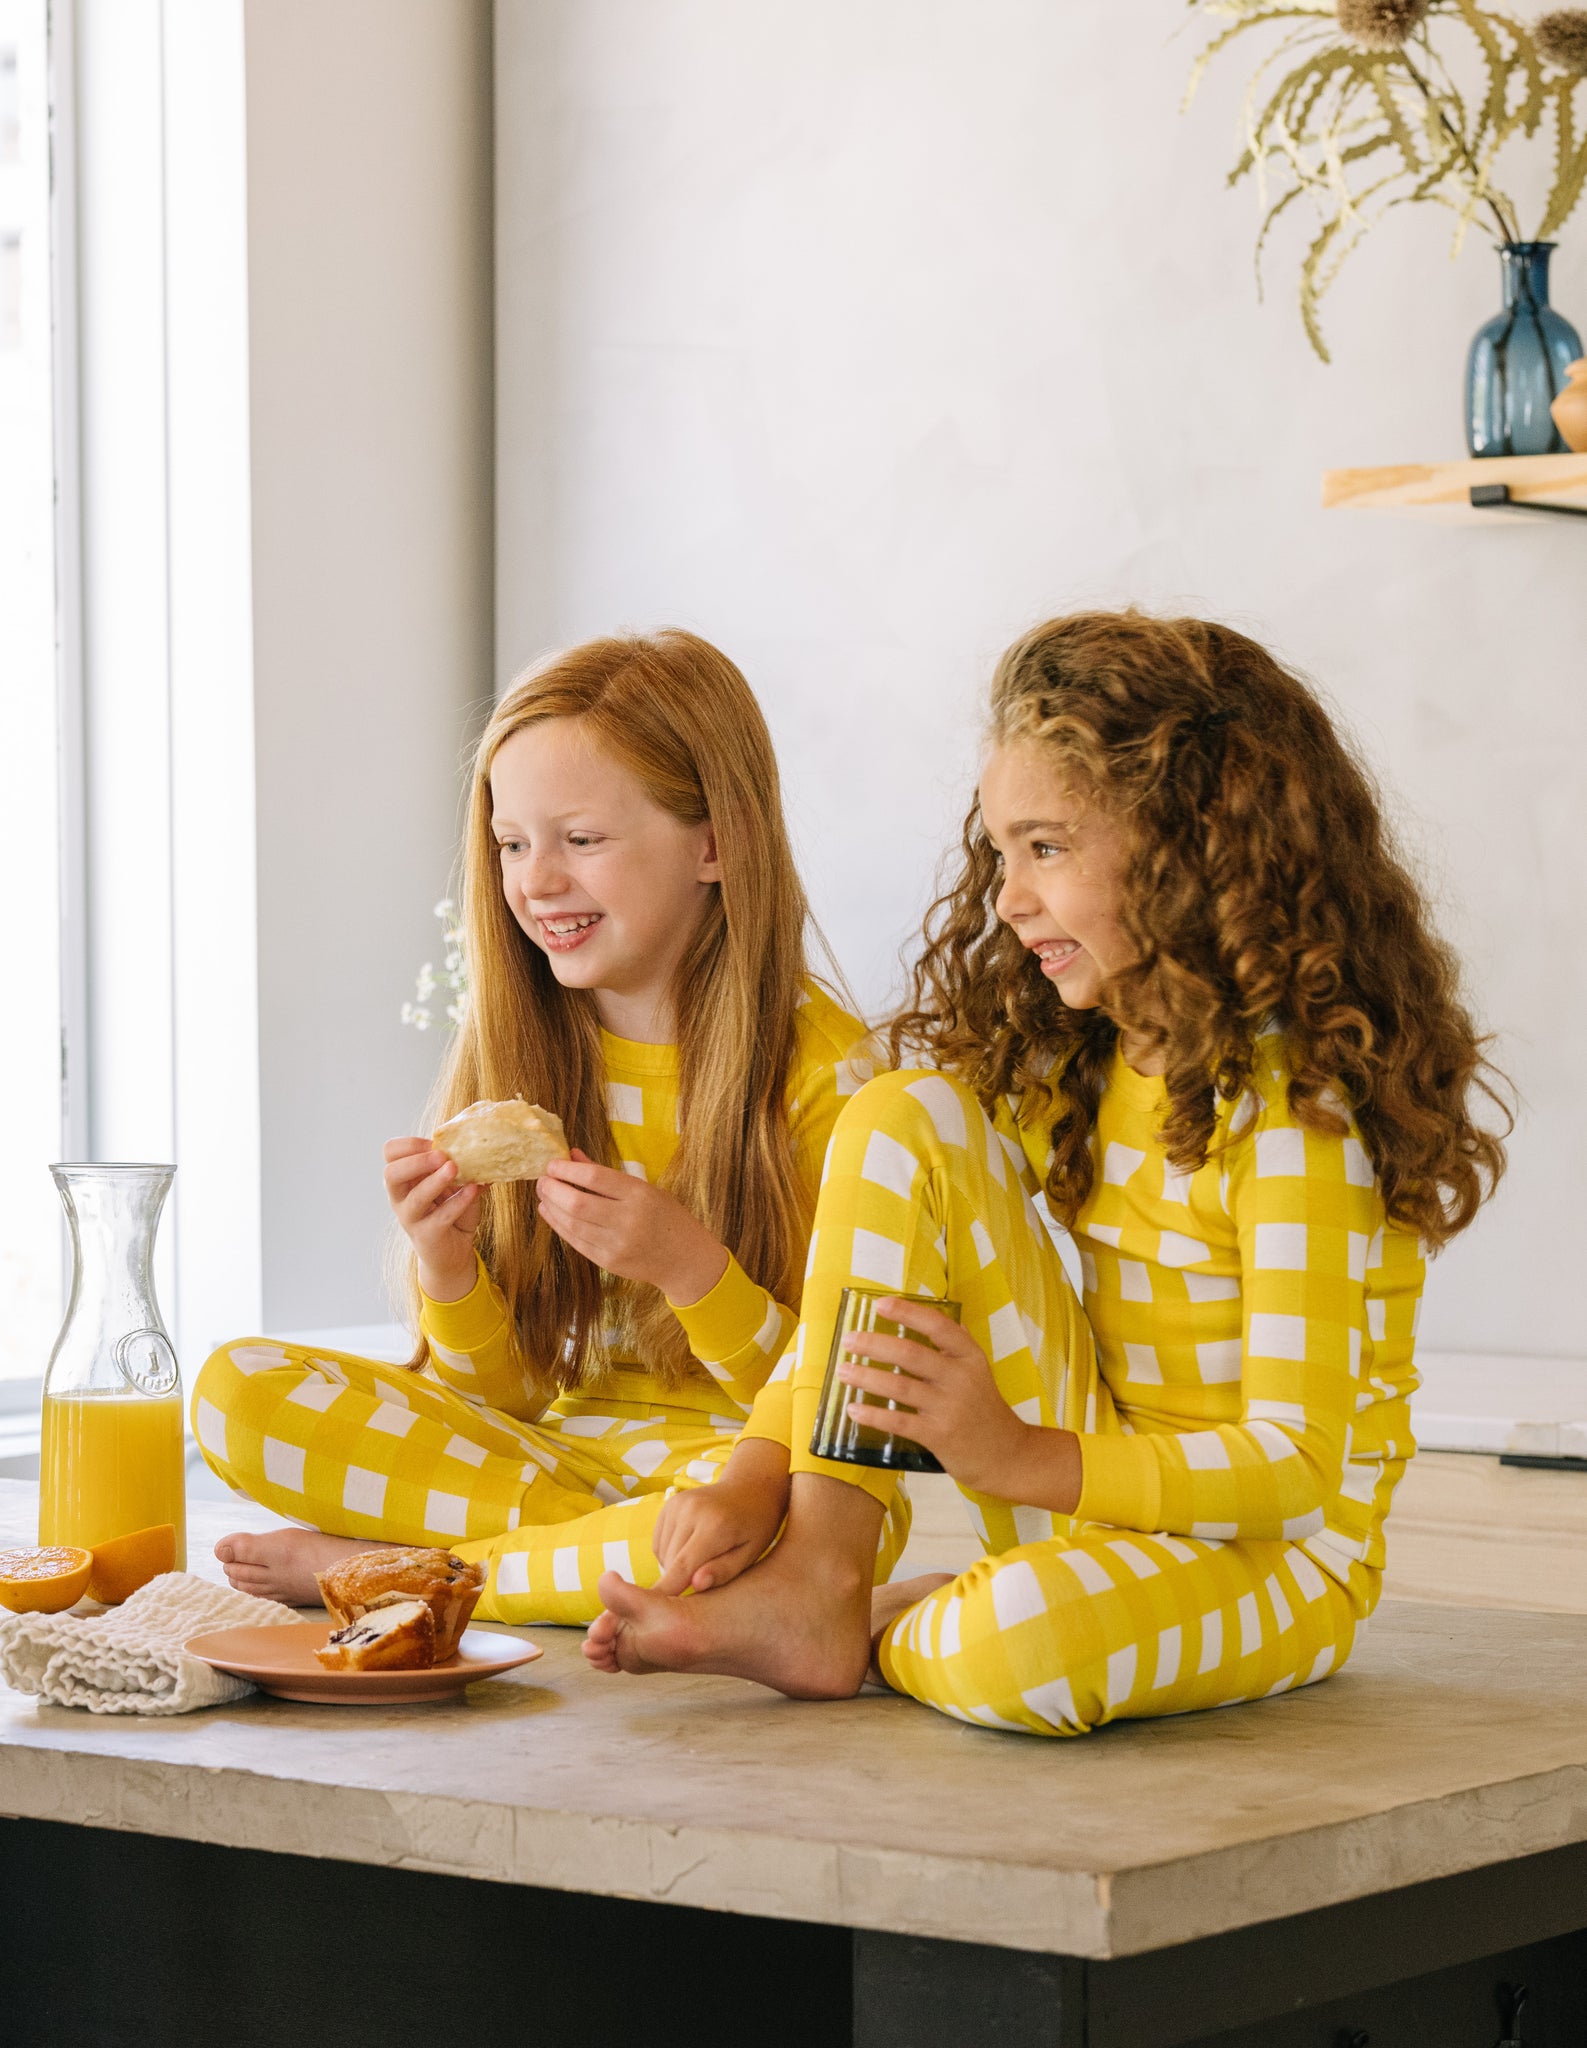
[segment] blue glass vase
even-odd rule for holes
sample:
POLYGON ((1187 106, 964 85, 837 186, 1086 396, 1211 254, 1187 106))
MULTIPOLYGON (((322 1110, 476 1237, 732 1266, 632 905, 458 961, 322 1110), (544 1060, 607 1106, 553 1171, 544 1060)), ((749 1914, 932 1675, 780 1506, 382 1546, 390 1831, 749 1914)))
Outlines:
POLYGON ((1549 406, 1568 381, 1567 366, 1584 352, 1577 330, 1549 304, 1549 263, 1554 243, 1511 243, 1502 246, 1504 310, 1479 329, 1469 351, 1466 380, 1467 445, 1473 457, 1531 455, 1565 451, 1565 445, 1552 420, 1549 406))

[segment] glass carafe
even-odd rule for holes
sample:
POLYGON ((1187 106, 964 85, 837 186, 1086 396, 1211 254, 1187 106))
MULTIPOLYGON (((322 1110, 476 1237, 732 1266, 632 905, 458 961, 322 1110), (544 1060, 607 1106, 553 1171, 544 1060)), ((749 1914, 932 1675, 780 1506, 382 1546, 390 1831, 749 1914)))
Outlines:
POLYGON ((176 1569, 186 1568, 183 1403, 177 1361, 155 1298, 151 1268, 157 1224, 176 1169, 162 1164, 57 1164, 50 1168, 69 1220, 74 1269, 66 1317, 50 1358, 43 1386, 39 1541, 86 1546, 167 1522, 176 1529, 176 1569))

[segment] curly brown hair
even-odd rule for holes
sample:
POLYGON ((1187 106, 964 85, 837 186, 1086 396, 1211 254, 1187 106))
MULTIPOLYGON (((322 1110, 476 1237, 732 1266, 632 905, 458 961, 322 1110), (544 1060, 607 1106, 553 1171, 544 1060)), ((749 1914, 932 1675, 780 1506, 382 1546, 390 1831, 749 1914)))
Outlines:
POLYGON ((1257 1032, 1275 1018, 1285 1034, 1291 1111, 1306 1126, 1339 1135, 1347 1103, 1372 1158, 1389 1216, 1437 1248, 1469 1224, 1504 1172, 1509 1092, 1461 1000, 1457 957, 1433 931, 1422 894, 1391 842, 1375 787, 1311 690, 1249 637, 1207 620, 1156 618, 1134 611, 1077 613, 1039 626, 1005 652, 991 684, 991 742, 1039 746, 1065 783, 1121 821, 1127 842, 1120 923, 1136 957, 1107 981, 1097 1010, 1068 1010, 1016 934, 995 915, 1001 865, 974 804, 964 825, 961 872, 930 910, 909 1003, 891 1026, 894 1058, 920 1053, 963 1077, 989 1109, 1001 1094, 1049 1095, 1054 1118, 1047 1195, 1054 1212, 1072 1224, 1093 1186, 1092 1129, 1120 1032, 1162 1061, 1167 1103, 1160 1139, 1173 1166, 1193 1171, 1209 1157, 1221 1101, 1235 1101, 1249 1084, 1257 1032), (1471 1113, 1479 1095, 1498 1109, 1501 1133, 1483 1127, 1471 1113))

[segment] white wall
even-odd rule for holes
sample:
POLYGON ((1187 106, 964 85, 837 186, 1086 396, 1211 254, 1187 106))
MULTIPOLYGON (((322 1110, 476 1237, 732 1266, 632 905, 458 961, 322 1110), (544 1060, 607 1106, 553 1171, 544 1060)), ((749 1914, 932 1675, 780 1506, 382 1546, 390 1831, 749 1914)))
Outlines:
POLYGON ((473 719, 488 697, 491 661, 490 26, 489 0, 248 0, 246 13, 249 302, 264 1317, 269 1328, 371 1322, 384 1314, 379 1257, 389 1221, 380 1178, 382 1140, 416 1126, 440 1045, 401 1026, 398 1013, 420 960, 436 952, 431 906, 446 889, 457 832, 458 765, 473 719))
MULTIPOLYGON (((626 623, 685 622, 721 641, 761 692, 776 731, 818 911, 865 999, 882 1003, 970 784, 976 707, 994 655, 1024 625, 1065 607, 1127 601, 1212 612, 1258 635, 1323 683, 1387 781, 1526 1104, 1507 1193, 1434 1270, 1422 1336, 1430 1349, 1580 1355, 1587 1326, 1587 1265, 1577 1243, 1587 1183, 1587 872, 1577 841, 1587 806, 1587 556, 1573 524, 1458 529, 1318 510, 1322 468, 1459 455, 1463 347, 1497 302, 1497 260, 1479 248, 1449 264, 1442 215, 1403 213, 1354 259, 1329 313, 1337 367, 1317 364, 1299 332, 1287 254, 1275 262, 1265 310, 1250 287, 1255 198, 1225 191, 1242 70, 1213 81, 1188 118, 1176 112, 1191 50, 1178 0, 757 0, 497 0, 498 679, 542 648, 626 623)), ((1587 327, 1587 214, 1557 259, 1556 300, 1587 327)))

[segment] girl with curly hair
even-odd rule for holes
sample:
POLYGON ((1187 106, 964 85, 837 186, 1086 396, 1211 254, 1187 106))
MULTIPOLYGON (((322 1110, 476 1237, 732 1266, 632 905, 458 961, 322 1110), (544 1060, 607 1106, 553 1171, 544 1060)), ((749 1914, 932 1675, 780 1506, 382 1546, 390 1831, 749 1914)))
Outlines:
POLYGON ((797 1343, 750 1428, 790 1444, 790 1474, 728 1528, 705 1490, 690 1550, 711 1590, 673 1599, 606 1577, 586 1652, 599 1668, 725 1670, 803 1697, 846 1697, 871 1677, 971 1723, 1051 1735, 1257 1697, 1317 1681, 1342 1666, 1382 1587, 1385 1516, 1413 1446, 1408 1405, 1424 1258, 1469 1224, 1504 1168, 1503 1143, 1473 1115, 1483 1097, 1503 1110, 1447 950, 1389 839, 1372 785, 1313 694, 1252 640, 1219 625, 1125 613, 1085 613, 1044 624, 1007 651, 993 679, 990 742, 955 884, 932 910, 910 1005, 892 1028, 897 1067, 864 1086, 839 1115, 822 1182, 797 1343), (960 1486, 987 1553, 969 1570, 871 1588, 870 1565, 894 1473, 818 1460, 806 1451, 843 1286, 893 1293, 880 1307, 925 1344, 873 1333, 849 1338, 840 1374, 858 1394, 898 1399, 905 1371, 909 1411, 861 1407, 859 1417, 931 1450, 960 1486), (1040 1210, 1071 1231, 1084 1283, 1077 1298, 1040 1210), (728 1584, 720 1555, 759 1556, 787 1514, 783 1538, 728 1584), (958 1302, 953 1320, 910 1296, 958 1302))

